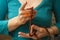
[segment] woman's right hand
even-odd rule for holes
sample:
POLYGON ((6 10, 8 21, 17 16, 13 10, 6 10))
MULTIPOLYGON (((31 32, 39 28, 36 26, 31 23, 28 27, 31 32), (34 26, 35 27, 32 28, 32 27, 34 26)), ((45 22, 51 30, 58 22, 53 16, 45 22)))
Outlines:
POLYGON ((32 17, 32 19, 35 15, 36 11, 34 10, 32 11, 33 8, 33 7, 25 9, 25 7, 27 4, 27 2, 24 3, 24 5, 23 3, 19 9, 19 14, 18 15, 20 22, 20 24, 24 24, 30 19, 31 13, 31 12, 33 12, 32 17))
MULTIPOLYGON (((29 19, 30 21, 31 11, 31 10, 33 7, 26 9, 24 9, 27 3, 28 2, 25 3, 20 7, 18 12, 20 12, 17 14, 19 15, 13 18, 8 21, 8 31, 10 32, 14 30, 19 27, 19 26, 25 24, 29 19)), ((33 10, 32 18, 34 18, 36 12, 37 11, 33 10)))

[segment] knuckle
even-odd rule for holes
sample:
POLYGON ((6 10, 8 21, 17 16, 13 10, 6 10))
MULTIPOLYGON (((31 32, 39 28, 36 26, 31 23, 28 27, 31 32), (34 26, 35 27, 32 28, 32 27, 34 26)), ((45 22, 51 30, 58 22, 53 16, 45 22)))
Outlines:
POLYGON ((35 25, 30 26, 33 28, 35 25))

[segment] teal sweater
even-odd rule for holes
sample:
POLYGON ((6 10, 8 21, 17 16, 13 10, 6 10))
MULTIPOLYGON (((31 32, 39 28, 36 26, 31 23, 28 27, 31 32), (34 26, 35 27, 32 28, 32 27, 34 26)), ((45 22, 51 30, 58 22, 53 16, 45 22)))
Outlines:
MULTIPOLYGON (((7 27, 8 21, 8 20, 18 15, 18 10, 21 5, 18 1, 19 0, 0 0, 0 34, 9 35, 11 36, 12 40, 30 40, 28 38, 24 38, 20 37, 19 39, 18 34, 18 32, 22 32, 27 33, 29 32, 29 20, 26 24, 22 25, 15 30, 9 33, 8 30, 8 25, 7 27), (5 18, 7 14, 8 18, 6 21, 5 18)), ((56 20, 56 24, 55 24, 59 31, 60 34, 60 9, 59 2, 60 4, 59 0, 53 0, 55 1, 49 0, 42 0, 41 4, 40 4, 35 8, 34 8, 37 12, 35 17, 32 21, 32 24, 34 24, 38 26, 45 27, 47 28, 50 27, 50 26, 52 22, 51 23, 52 17, 52 8, 53 10, 55 13, 54 12, 56 20)), ((42 39, 42 40, 46 40, 46 37, 45 37, 43 38, 42 39)))

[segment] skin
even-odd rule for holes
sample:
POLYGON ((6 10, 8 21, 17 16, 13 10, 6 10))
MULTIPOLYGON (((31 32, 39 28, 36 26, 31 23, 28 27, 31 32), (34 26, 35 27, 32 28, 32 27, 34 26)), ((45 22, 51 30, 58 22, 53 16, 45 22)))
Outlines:
MULTIPOLYGON (((38 38, 42 38, 43 37, 48 36, 46 30, 45 29, 35 25, 31 25, 32 29, 33 31, 33 29, 37 30, 36 34, 38 37, 38 38)), ((53 35, 58 34, 58 28, 56 26, 52 26, 49 28, 47 28, 50 34, 53 35)), ((25 34, 27 33, 19 32, 18 35, 19 37, 30 38, 31 38, 36 40, 37 38, 34 34, 32 37, 28 35, 30 34, 29 33, 25 34)), ((26 7, 30 8, 28 7, 31 5, 27 4, 28 6, 26 7)), ((31 1, 32 3, 32 0, 31 0, 27 1, 27 2, 31 1)), ((18 0, 22 3, 24 3, 20 1, 22 0, 18 0)), ((36 2, 34 0, 34 2, 32 4, 36 2)), ((36 7, 36 5, 33 6, 36 7)), ((40 3, 35 3, 38 4, 40 3)), ((39 1, 41 0, 37 0, 39 1)), ((31 33, 32 35, 32 32, 31 33)))
POLYGON ((31 7, 35 8, 43 1, 41 0, 37 0, 39 1, 35 0, 29 0, 23 1, 25 0, 19 0, 19 2, 23 5, 26 1, 28 3, 25 8, 26 9, 31 7))
MULTIPOLYGON (((10 32, 14 30, 19 27, 19 26, 25 24, 30 18, 30 16, 31 12, 30 14, 31 10, 30 8, 26 9, 24 9, 27 3, 26 1, 23 5, 21 5, 20 9, 19 7, 19 12, 18 16, 17 16, 13 18, 8 21, 8 31, 10 32), (26 12, 27 14, 28 15, 25 14, 26 12)), ((33 18, 36 12, 35 11, 34 9, 33 13, 32 17, 33 15, 32 19, 33 18)), ((32 7, 31 6, 31 8, 32 8, 32 7)))
MULTIPOLYGON (((38 36, 38 38, 41 38, 47 36, 48 36, 46 31, 45 28, 42 28, 38 26, 34 25, 30 26, 32 27, 32 31, 34 29, 38 31, 36 33, 37 37, 34 35, 32 37, 28 34, 30 33, 26 33, 20 32, 18 33, 18 37, 30 38, 35 39, 36 40, 38 36)), ((58 29, 54 26, 50 27, 52 28, 47 28, 50 34, 50 35, 54 35, 58 33, 58 29)))

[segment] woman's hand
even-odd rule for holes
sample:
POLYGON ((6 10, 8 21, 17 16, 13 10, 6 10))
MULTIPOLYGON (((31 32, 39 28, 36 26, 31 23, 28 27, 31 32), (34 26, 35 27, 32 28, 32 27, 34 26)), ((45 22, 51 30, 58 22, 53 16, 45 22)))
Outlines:
POLYGON ((34 17, 36 13, 36 11, 34 9, 33 11, 30 9, 33 9, 33 7, 25 9, 24 9, 27 3, 27 2, 23 4, 22 4, 19 10, 19 14, 18 15, 20 23, 20 24, 24 24, 30 19, 31 13, 32 12, 33 12, 32 17, 33 19, 34 17))
MULTIPOLYGON (((20 32, 18 33, 19 35, 18 35, 19 37, 24 37, 24 38, 32 38, 32 39, 38 39, 38 38, 41 38, 47 36, 48 36, 46 31, 45 28, 42 28, 35 25, 30 26, 32 27, 32 30, 36 30, 37 32, 36 32, 36 36, 35 35, 31 36, 29 35, 29 33, 26 34, 26 33, 20 32), (36 37, 36 36, 38 36, 36 37), (37 37, 39 37, 37 38, 37 37)), ((33 33, 32 34, 33 34, 33 33)))
MULTIPOLYGON (((13 18, 8 21, 8 31, 10 32, 14 30, 19 27, 19 26, 25 24, 29 19, 30 21, 31 11, 31 10, 33 7, 26 9, 24 9, 27 3, 27 2, 22 5, 21 6, 18 12, 20 12, 17 14, 19 15, 13 18)), ((34 18, 36 12, 37 11, 33 10, 32 18, 34 18)))
MULTIPOLYGON (((29 35, 29 33, 23 33, 23 32, 20 32, 18 33, 18 37, 24 37, 24 38, 32 38, 32 39, 35 39, 35 40, 39 38, 42 38, 42 37, 48 36, 47 32, 45 28, 39 27, 35 25, 30 26, 32 27, 32 30, 36 30, 36 33, 35 34, 36 34, 36 36, 35 35, 31 36, 29 35), (37 37, 36 36, 37 36, 37 37)), ((55 35, 55 34, 58 34, 58 30, 56 26, 51 26, 50 28, 47 28, 50 34, 50 35, 55 35)), ((31 34, 34 34, 31 32, 31 34)))

